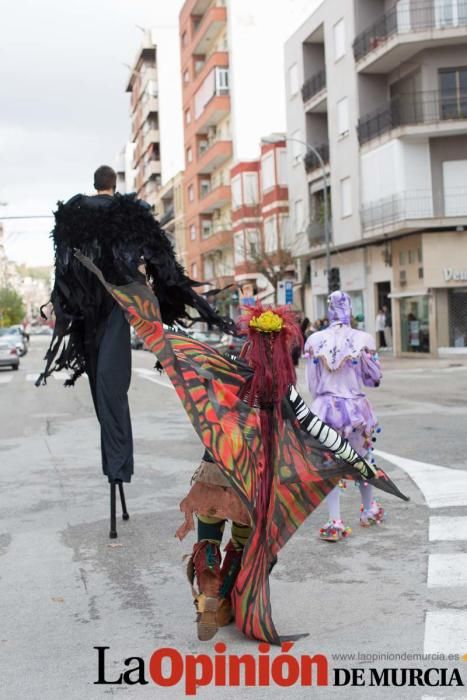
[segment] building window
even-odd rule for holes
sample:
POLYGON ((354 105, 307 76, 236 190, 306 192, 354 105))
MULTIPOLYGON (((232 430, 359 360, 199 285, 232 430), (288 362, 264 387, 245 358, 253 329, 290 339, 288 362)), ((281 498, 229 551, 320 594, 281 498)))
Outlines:
POLYGON ((207 220, 203 220, 202 223, 202 234, 203 238, 207 238, 211 236, 213 231, 213 226, 212 221, 207 220))
POLYGON ((194 189, 193 185, 190 185, 188 188, 188 198, 190 202, 193 202, 194 200, 194 189))
POLYGON ((197 275, 197 265, 196 263, 192 263, 191 266, 191 275, 192 279, 196 279, 197 275))
POLYGON ((399 265, 402 266, 406 264, 406 252, 407 251, 401 250, 399 254, 399 265))
POLYGON ((299 88, 298 71, 298 67, 296 63, 295 63, 289 68, 288 73, 289 93, 291 97, 297 93, 298 93, 299 88))
POLYGON ((303 200, 296 200, 294 204, 294 221, 295 233, 299 233, 305 231, 304 209, 304 205, 303 200))
POLYGON ((247 232, 247 252, 246 250, 248 260, 255 262, 259 260, 260 254, 260 242, 259 231, 256 229, 248 229, 247 232))
POLYGON ((189 109, 188 108, 185 112, 185 122, 187 125, 191 123, 191 110, 189 109))
POLYGON ((277 232, 277 220, 275 216, 267 218, 264 222, 264 233, 265 253, 271 253, 276 252, 278 247, 277 232))
POLYGON ((289 239, 291 238, 289 234, 289 217, 286 213, 279 216, 279 249, 287 249, 291 242, 289 239))
POLYGON ((467 203, 465 183, 467 182, 467 160, 456 160, 452 161, 443 161, 444 216, 465 216, 467 213, 467 203))
POLYGON ((443 119, 465 118, 467 115, 467 68, 452 68, 439 71, 439 77, 441 97, 441 115, 443 119))
POLYGON ((337 102, 337 120, 338 132, 339 136, 343 136, 349 134, 349 99, 346 97, 337 102))
POLYGON ((208 179, 202 179, 200 182, 200 197, 204 197, 211 192, 211 181, 208 179))
POLYGON ((190 240, 196 240, 196 227, 193 223, 190 227, 190 240))
POLYGON ((242 264, 245 260, 244 232, 242 231, 235 234, 234 239, 234 260, 235 264, 242 264))
POLYGON ((343 218, 352 215, 352 199, 351 178, 347 177, 340 181, 341 199, 341 217, 343 218))
POLYGON ((231 184, 232 207, 234 210, 240 208, 242 205, 242 189, 241 176, 237 175, 232 179, 231 184))
POLYGON ((423 295, 403 298, 400 301, 400 326, 401 348, 402 352, 423 352, 428 353, 430 349, 429 324, 429 307, 428 296, 423 295))
POLYGON ((254 206, 259 203, 258 190, 258 177, 256 173, 243 173, 243 181, 244 203, 249 206, 254 206))
POLYGON ((408 264, 410 265, 414 263, 414 254, 412 250, 409 250, 408 253, 408 264))
POLYGON ((334 55, 335 61, 339 60, 345 53, 345 30, 344 19, 342 19, 334 25, 334 55))
POLYGON ((277 150, 278 174, 278 184, 283 187, 286 187, 288 183, 287 170, 287 151, 285 148, 277 150))
POLYGON ((189 147, 186 152, 186 159, 188 163, 191 163, 193 159, 193 154, 192 149, 193 148, 189 147))
POLYGON ((275 187, 274 155, 275 152, 271 151, 263 157, 261 162, 262 176, 262 187, 263 193, 275 187))

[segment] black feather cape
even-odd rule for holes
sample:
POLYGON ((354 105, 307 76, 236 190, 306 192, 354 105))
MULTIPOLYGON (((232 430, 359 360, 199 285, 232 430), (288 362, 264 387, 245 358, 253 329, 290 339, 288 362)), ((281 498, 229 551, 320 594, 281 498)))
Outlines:
POLYGON ((122 285, 138 279, 144 281, 137 267, 144 263, 147 271, 147 280, 159 300, 162 318, 167 325, 193 319, 188 312, 189 308, 196 310, 196 318, 218 327, 225 332, 235 333, 233 320, 219 316, 206 300, 194 290, 199 284, 189 278, 176 258, 172 244, 153 216, 149 205, 133 195, 116 195, 112 197, 89 197, 78 194, 66 203, 59 202, 55 217, 55 225, 51 234, 55 250, 55 282, 51 297, 56 323, 53 337, 45 358, 47 365, 35 384, 43 384, 53 371, 71 370, 72 374, 66 384, 71 385, 88 369, 86 363, 96 354, 99 341, 99 330, 115 304, 96 278, 74 257, 74 250, 78 249, 98 266, 106 279, 115 284, 122 285))

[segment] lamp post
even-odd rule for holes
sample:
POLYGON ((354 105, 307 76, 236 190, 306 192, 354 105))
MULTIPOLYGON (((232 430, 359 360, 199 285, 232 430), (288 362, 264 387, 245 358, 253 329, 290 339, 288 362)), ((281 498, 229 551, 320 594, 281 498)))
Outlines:
MULTIPOLYGON (((326 273, 328 289, 330 293, 330 272, 331 268, 330 255, 330 231, 329 206, 327 192, 327 175, 324 162, 322 157, 316 148, 307 142, 293 137, 286 137, 283 139, 287 142, 294 142, 299 143, 304 146, 307 150, 312 152, 316 158, 320 166, 321 170, 324 190, 324 226, 326 255, 326 273)), ((262 142, 272 144, 277 142, 263 138, 262 142)))

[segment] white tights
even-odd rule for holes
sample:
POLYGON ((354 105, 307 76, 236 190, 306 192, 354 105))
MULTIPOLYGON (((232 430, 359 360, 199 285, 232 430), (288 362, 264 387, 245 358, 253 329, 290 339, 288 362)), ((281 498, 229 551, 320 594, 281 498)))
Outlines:
MULTIPOLYGON (((340 491, 339 487, 335 487, 327 496, 325 499, 328 507, 329 515, 330 520, 341 520, 340 505, 340 491)), ((359 487, 364 510, 370 511, 373 498, 373 487, 363 481, 359 482, 359 487)))

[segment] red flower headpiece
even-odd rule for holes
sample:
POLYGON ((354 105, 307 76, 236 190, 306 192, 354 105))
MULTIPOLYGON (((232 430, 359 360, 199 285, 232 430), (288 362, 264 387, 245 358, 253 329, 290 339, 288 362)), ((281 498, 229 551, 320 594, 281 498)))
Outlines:
POLYGON ((286 394, 288 387, 296 382, 296 374, 292 359, 292 351, 294 347, 302 345, 302 337, 300 329, 296 321, 296 314, 290 307, 286 306, 275 307, 258 302, 253 306, 243 308, 243 313, 238 322, 239 330, 249 337, 245 346, 244 356, 254 371, 249 393, 251 402, 257 402, 261 405, 270 405, 279 403, 286 394))

